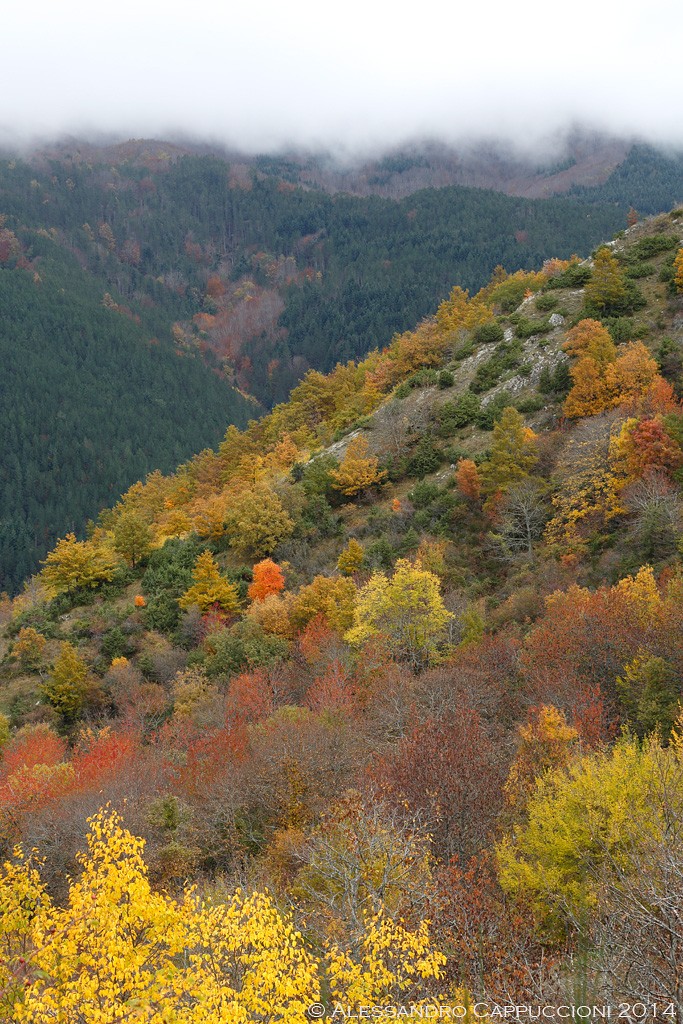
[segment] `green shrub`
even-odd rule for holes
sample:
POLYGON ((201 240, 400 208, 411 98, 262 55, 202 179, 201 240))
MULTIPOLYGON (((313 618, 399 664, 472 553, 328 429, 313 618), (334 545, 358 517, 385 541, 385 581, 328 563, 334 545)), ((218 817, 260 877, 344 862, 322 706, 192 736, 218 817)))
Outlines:
POLYGON ((445 402, 437 412, 438 428, 439 435, 443 437, 450 437, 459 429, 468 425, 474 421, 480 408, 480 400, 469 390, 460 395, 453 401, 445 402))
POLYGON ((491 431, 502 414, 504 409, 514 404, 514 400, 508 391, 504 390, 497 394, 493 398, 486 406, 481 408, 476 420, 477 426, 484 430, 491 431))
POLYGON ((516 337, 525 339, 537 334, 548 334, 552 328, 548 320, 539 320, 527 318, 520 318, 515 329, 516 337))
POLYGON ((420 509, 428 507, 438 496, 440 492, 440 487, 433 482, 427 481, 419 481, 408 494, 408 499, 416 508, 420 509))
POLYGON ((542 369, 538 383, 538 390, 541 394, 552 395, 564 395, 568 393, 572 385, 572 381, 567 360, 562 359, 553 370, 547 366, 542 369))
POLYGON ((260 625, 246 617, 232 626, 212 634, 206 643, 202 658, 206 673, 210 677, 230 675, 249 669, 271 666, 287 657, 290 647, 286 640, 264 632, 260 625))
POLYGON ((536 309, 541 312, 549 312, 554 309, 558 306, 559 299, 555 296, 547 293, 543 293, 536 296, 535 303, 536 309))
POLYGON ((652 275, 655 273, 656 269, 653 264, 641 261, 637 261, 626 266, 624 273, 627 278, 634 279, 644 278, 652 275))
POLYGON ((655 234, 642 239, 630 248, 629 256, 631 260, 640 260, 648 258, 679 247, 679 241, 677 237, 665 234, 655 234))
POLYGON ((576 289, 584 287, 591 277, 591 271, 589 267, 578 264, 572 264, 562 273, 550 279, 544 287, 544 291, 563 288, 572 289, 576 289))
POLYGON ((477 328, 474 334, 474 340, 478 343, 497 343, 502 341, 504 337, 504 332, 502 327, 497 320, 491 320, 477 328))
POLYGON ((629 317, 612 317, 601 320, 607 328, 614 342, 618 344, 631 340, 634 336, 635 325, 633 319, 629 317))
POLYGON ((534 395, 518 400, 516 403, 516 407, 519 412, 525 415, 531 415, 539 411, 544 407, 545 403, 544 399, 539 395, 534 395))
POLYGON ((408 475, 420 478, 438 469, 443 460, 443 454, 439 448, 435 445, 433 439, 428 436, 424 436, 420 441, 414 451, 408 463, 407 470, 408 475))
POLYGON ((454 383, 454 376, 449 370, 442 370, 438 376, 438 388, 445 389, 452 387, 454 383))

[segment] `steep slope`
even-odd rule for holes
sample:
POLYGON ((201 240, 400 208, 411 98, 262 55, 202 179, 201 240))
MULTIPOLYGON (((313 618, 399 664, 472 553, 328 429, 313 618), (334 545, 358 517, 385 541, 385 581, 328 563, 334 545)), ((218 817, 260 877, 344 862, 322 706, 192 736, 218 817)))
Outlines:
POLYGON ((10 228, 55 229, 55 241, 66 248, 116 301, 130 308, 160 337, 178 322, 180 335, 203 351, 212 348, 228 373, 266 405, 283 400, 309 366, 328 372, 339 359, 358 358, 426 315, 446 295, 452 279, 475 291, 485 283, 496 264, 532 268, 547 258, 585 250, 624 224, 627 204, 559 200, 531 201, 509 198, 493 192, 459 188, 422 191, 400 202, 304 190, 255 168, 209 156, 184 156, 164 145, 115 149, 111 163, 88 162, 89 151, 63 154, 59 161, 38 155, 30 164, 19 160, 0 163, 0 205, 10 228))
POLYGON ((243 425, 258 407, 236 391, 197 357, 155 337, 130 310, 115 304, 81 269, 75 259, 45 233, 21 231, 17 234, 0 228, 0 295, 0 359, 3 367, 0 394, 3 446, 0 476, 0 589, 14 592, 24 578, 38 569, 38 561, 67 528, 82 532, 86 521, 133 481, 156 468, 167 471, 198 448, 217 443, 228 421, 243 425))
MULTIPOLYGON (((458 999, 567 1002, 588 988, 602 1002, 633 997, 676 999, 679 967, 661 956, 662 943, 682 934, 671 886, 681 858, 683 639, 683 209, 634 226, 584 260, 549 261, 541 272, 499 273, 473 298, 456 286, 435 313, 362 361, 307 375, 288 400, 242 432, 231 426, 217 451, 204 451, 166 477, 154 472, 103 513, 86 543, 63 537, 21 596, 0 606, 0 852, 41 845, 43 884, 63 903, 85 816, 110 801, 144 839, 150 882, 165 894, 181 893, 189 880, 223 907, 248 885, 287 905, 310 950, 349 948, 344 973, 329 967, 323 985, 364 974, 360 1002, 379 963, 375 1000, 406 998, 386 968, 434 942, 458 999)), ((129 865, 132 841, 116 833, 112 858, 102 848, 112 809, 95 823, 98 857, 110 886, 129 865)), ((24 876, 7 868, 6 897, 25 907, 24 876)), ((62 999, 55 971, 34 979, 62 999)), ((422 972, 413 985, 416 998, 431 997, 422 972)), ((217 915, 201 934, 213 938, 217 915)))

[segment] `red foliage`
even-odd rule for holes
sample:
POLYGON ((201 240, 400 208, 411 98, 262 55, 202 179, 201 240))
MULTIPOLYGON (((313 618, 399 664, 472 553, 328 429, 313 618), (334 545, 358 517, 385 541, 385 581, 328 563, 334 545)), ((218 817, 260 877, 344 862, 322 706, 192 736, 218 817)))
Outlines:
POLYGON ((447 979, 458 984, 465 984, 472 999, 485 999, 503 1004, 528 1000, 531 995, 543 999, 543 980, 551 975, 554 961, 537 941, 534 931, 534 918, 529 908, 509 901, 498 885, 492 854, 486 852, 473 858, 463 868, 456 862, 443 869, 439 879, 442 898, 432 915, 435 943, 441 948, 448 950, 447 979))
POLYGON ((627 469, 635 475, 641 476, 647 473, 659 472, 670 475, 683 464, 683 452, 680 446, 666 431, 658 420, 653 418, 644 418, 636 425, 631 433, 627 461, 627 469))
POLYGON ((352 676, 347 667, 335 657, 327 666, 323 675, 316 678, 308 690, 306 697, 306 704, 315 712, 338 713, 348 718, 354 716, 357 711, 356 693, 352 676))
POLYGON ((19 731, 10 741, 4 751, 4 755, 0 764, 0 777, 6 778, 22 768, 31 768, 37 765, 43 765, 54 766, 65 759, 67 746, 66 741, 54 733, 48 725, 40 724, 19 731))
POLYGON ((139 736, 131 732, 115 732, 104 729, 99 735, 75 749, 72 760, 77 786, 86 788, 97 786, 111 779, 134 764, 139 754, 139 736))
POLYGON ((481 493, 481 484, 477 467, 475 463, 469 459, 461 459, 458 463, 456 470, 455 478, 458 489, 463 496, 473 501, 477 501, 480 497, 481 493))
POLYGON ((439 721, 429 720, 415 727, 399 744, 394 754, 380 760, 370 772, 372 786, 400 807, 407 803, 410 809, 425 813, 437 855, 446 861, 456 854, 461 857, 470 856, 484 845, 502 800, 501 789, 504 771, 499 752, 486 733, 478 712, 462 706, 458 711, 439 721))

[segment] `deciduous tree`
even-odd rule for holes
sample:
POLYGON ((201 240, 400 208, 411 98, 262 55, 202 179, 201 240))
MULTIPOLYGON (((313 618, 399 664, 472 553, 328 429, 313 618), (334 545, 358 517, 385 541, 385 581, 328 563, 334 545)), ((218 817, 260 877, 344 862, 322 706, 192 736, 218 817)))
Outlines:
POLYGON ((374 456, 368 456, 368 440, 362 435, 358 435, 349 444, 343 459, 337 470, 331 470, 330 475, 333 481, 333 487, 347 497, 351 498, 363 493, 371 487, 382 483, 386 478, 386 472, 378 469, 378 459, 374 456))
POLYGON ((210 551, 204 551, 198 556, 192 573, 193 585, 179 598, 178 603, 182 609, 197 605, 203 613, 215 605, 229 612, 235 612, 239 610, 239 600, 236 586, 221 575, 218 567, 210 551))
POLYGON ((447 625, 452 616, 445 608, 440 592, 440 582, 437 576, 402 559, 398 559, 391 578, 380 572, 375 573, 359 593, 354 616, 354 624, 347 634, 347 638, 353 645, 360 645, 375 636, 384 636, 389 640, 397 657, 408 661, 416 668, 423 666, 433 658, 444 638, 447 625))

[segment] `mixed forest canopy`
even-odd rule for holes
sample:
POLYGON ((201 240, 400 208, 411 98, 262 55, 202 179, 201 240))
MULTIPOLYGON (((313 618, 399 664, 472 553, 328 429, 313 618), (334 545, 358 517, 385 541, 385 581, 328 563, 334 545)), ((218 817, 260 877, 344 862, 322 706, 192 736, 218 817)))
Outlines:
POLYGON ((39 1023, 57 1014, 104 1022, 123 1006, 153 1022, 255 1020, 264 1015, 304 1023, 312 1001, 354 1012, 367 1005, 578 1004, 658 1003, 669 1020, 681 1019, 683 740, 683 208, 632 224, 586 258, 548 259, 540 269, 495 273, 474 296, 457 285, 429 316, 361 360, 306 374, 287 400, 165 475, 155 472, 136 482, 79 537, 67 531, 17 597, 0 604, 0 936, 0 1004, 7 1020, 39 1023))
MULTIPOLYGON (((229 422, 239 425, 285 398, 310 367, 325 372, 350 359, 360 359, 424 317, 446 296, 454 280, 473 292, 485 284, 496 265, 537 270, 548 257, 584 252, 624 224, 629 203, 646 210, 672 203, 682 187, 677 163, 643 147, 635 148, 603 186, 566 198, 531 201, 480 189, 454 187, 419 191, 399 201, 337 194, 296 186, 281 161, 258 159, 246 164, 156 144, 144 144, 103 157, 86 148, 0 161, 0 340, 4 369, 0 400, 6 430, 0 497, 0 586, 13 593, 60 533, 70 528, 82 535, 82 524, 134 480, 155 468, 165 472, 203 446, 215 444, 229 422)), ((396 157, 384 170, 395 172, 405 167, 396 157)))

